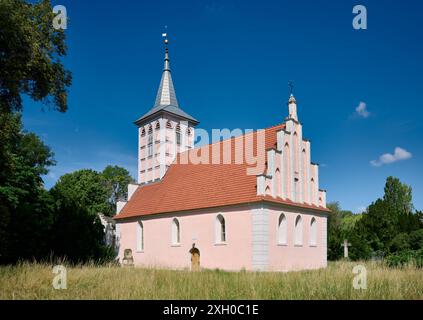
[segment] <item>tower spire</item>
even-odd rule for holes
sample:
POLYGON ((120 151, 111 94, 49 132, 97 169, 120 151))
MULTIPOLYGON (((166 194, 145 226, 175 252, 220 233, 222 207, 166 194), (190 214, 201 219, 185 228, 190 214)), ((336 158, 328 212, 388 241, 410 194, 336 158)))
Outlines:
POLYGON ((155 103, 154 107, 162 106, 166 106, 170 105, 175 107, 179 107, 176 97, 176 95, 171 75, 169 53, 168 47, 169 41, 168 37, 167 32, 162 34, 162 36, 164 39, 165 52, 164 65, 162 76, 155 103))
POLYGON ((297 110, 297 103, 293 93, 294 86, 293 81, 289 81, 288 85, 290 93, 290 97, 288 101, 288 108, 289 114, 288 118, 298 121, 297 110))

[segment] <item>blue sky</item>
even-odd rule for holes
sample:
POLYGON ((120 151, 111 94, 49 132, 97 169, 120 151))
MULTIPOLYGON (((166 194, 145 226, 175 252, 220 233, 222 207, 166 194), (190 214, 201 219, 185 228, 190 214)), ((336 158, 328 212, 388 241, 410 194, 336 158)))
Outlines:
POLYGON ((300 120, 304 127, 304 136, 312 140, 312 160, 322 165, 320 172, 320 186, 328 191, 328 201, 339 201, 343 208, 357 211, 382 195, 385 178, 392 174, 413 187, 414 203, 417 209, 423 209, 422 137, 423 93, 423 61, 422 20, 423 5, 422 1, 335 1, 331 0, 263 1, 216 1, 208 0, 186 1, 75 1, 61 0, 52 3, 66 5, 69 21, 66 32, 69 51, 64 63, 74 74, 69 96, 69 112, 61 114, 25 99, 24 124, 26 129, 37 133, 54 150, 58 164, 45 179, 46 187, 51 187, 60 175, 82 168, 102 169, 109 164, 125 166, 135 177, 137 161, 137 130, 133 122, 153 105, 161 74, 163 58, 162 31, 168 25, 172 74, 180 107, 201 121, 199 127, 209 130, 213 128, 263 128, 282 122, 287 113, 288 81, 294 80, 300 120), (354 30, 352 7, 358 4, 366 5, 368 12, 368 30, 354 30), (370 163, 386 153, 393 154, 383 158, 391 163, 375 166, 370 163), (361 109, 361 116, 355 111, 362 101, 361 109))

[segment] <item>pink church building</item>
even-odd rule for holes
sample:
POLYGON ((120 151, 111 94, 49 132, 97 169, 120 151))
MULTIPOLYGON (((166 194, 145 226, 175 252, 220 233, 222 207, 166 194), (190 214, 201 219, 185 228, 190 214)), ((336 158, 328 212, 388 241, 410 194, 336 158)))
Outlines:
POLYGON ((208 269, 266 271, 285 271, 324 268, 327 264, 327 217, 330 211, 326 207, 326 191, 319 189, 319 166, 311 161, 311 143, 303 137, 302 126, 297 117, 297 103, 292 93, 288 103, 288 114, 283 122, 267 129, 254 131, 194 149, 194 138, 195 128, 199 122, 179 107, 172 80, 166 39, 166 49, 163 72, 154 107, 135 122, 138 127, 138 184, 128 185, 128 197, 126 202, 119 202, 115 218, 117 239, 119 248, 118 257, 122 261, 125 250, 130 249, 136 266, 161 268, 184 269, 195 268, 194 263, 208 269))

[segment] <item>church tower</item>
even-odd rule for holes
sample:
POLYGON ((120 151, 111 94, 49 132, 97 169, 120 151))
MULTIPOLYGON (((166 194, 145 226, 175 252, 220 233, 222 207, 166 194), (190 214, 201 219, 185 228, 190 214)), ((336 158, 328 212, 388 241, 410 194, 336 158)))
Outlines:
POLYGON ((199 122, 180 108, 177 99, 171 75, 167 34, 163 34, 164 38, 165 50, 164 66, 160 83, 154 106, 145 114, 134 123, 138 126, 138 136, 139 140, 138 155, 138 184, 144 184, 154 182, 162 179, 171 163, 172 163, 179 152, 183 152, 194 147, 194 128, 199 122))

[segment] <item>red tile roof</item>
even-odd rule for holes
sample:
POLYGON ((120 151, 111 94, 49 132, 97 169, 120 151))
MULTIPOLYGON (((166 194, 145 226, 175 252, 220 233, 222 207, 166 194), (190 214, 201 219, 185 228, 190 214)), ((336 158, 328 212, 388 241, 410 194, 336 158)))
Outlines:
POLYGON ((330 211, 326 208, 297 203, 269 196, 257 196, 257 181, 256 174, 261 174, 265 172, 264 168, 267 154, 266 150, 276 147, 277 131, 284 129, 285 123, 260 131, 265 133, 265 143, 257 152, 258 131, 250 133, 234 138, 187 151, 179 155, 175 161, 169 168, 166 174, 161 181, 145 185, 139 187, 119 214, 113 219, 123 219, 132 217, 200 209, 264 201, 293 206, 323 211, 330 211), (251 169, 256 165, 249 165, 243 161, 239 164, 236 160, 236 155, 241 154, 244 149, 244 156, 249 152, 256 157, 262 166, 255 174, 247 175, 247 168, 251 169), (210 164, 194 164, 191 157, 206 154, 210 164), (229 164, 222 164, 222 150, 230 144, 231 160, 225 163, 229 164), (212 151, 220 148, 220 164, 212 164, 212 151), (187 164, 183 164, 183 159, 188 159, 187 164), (240 149, 244 144, 245 148, 240 149))

